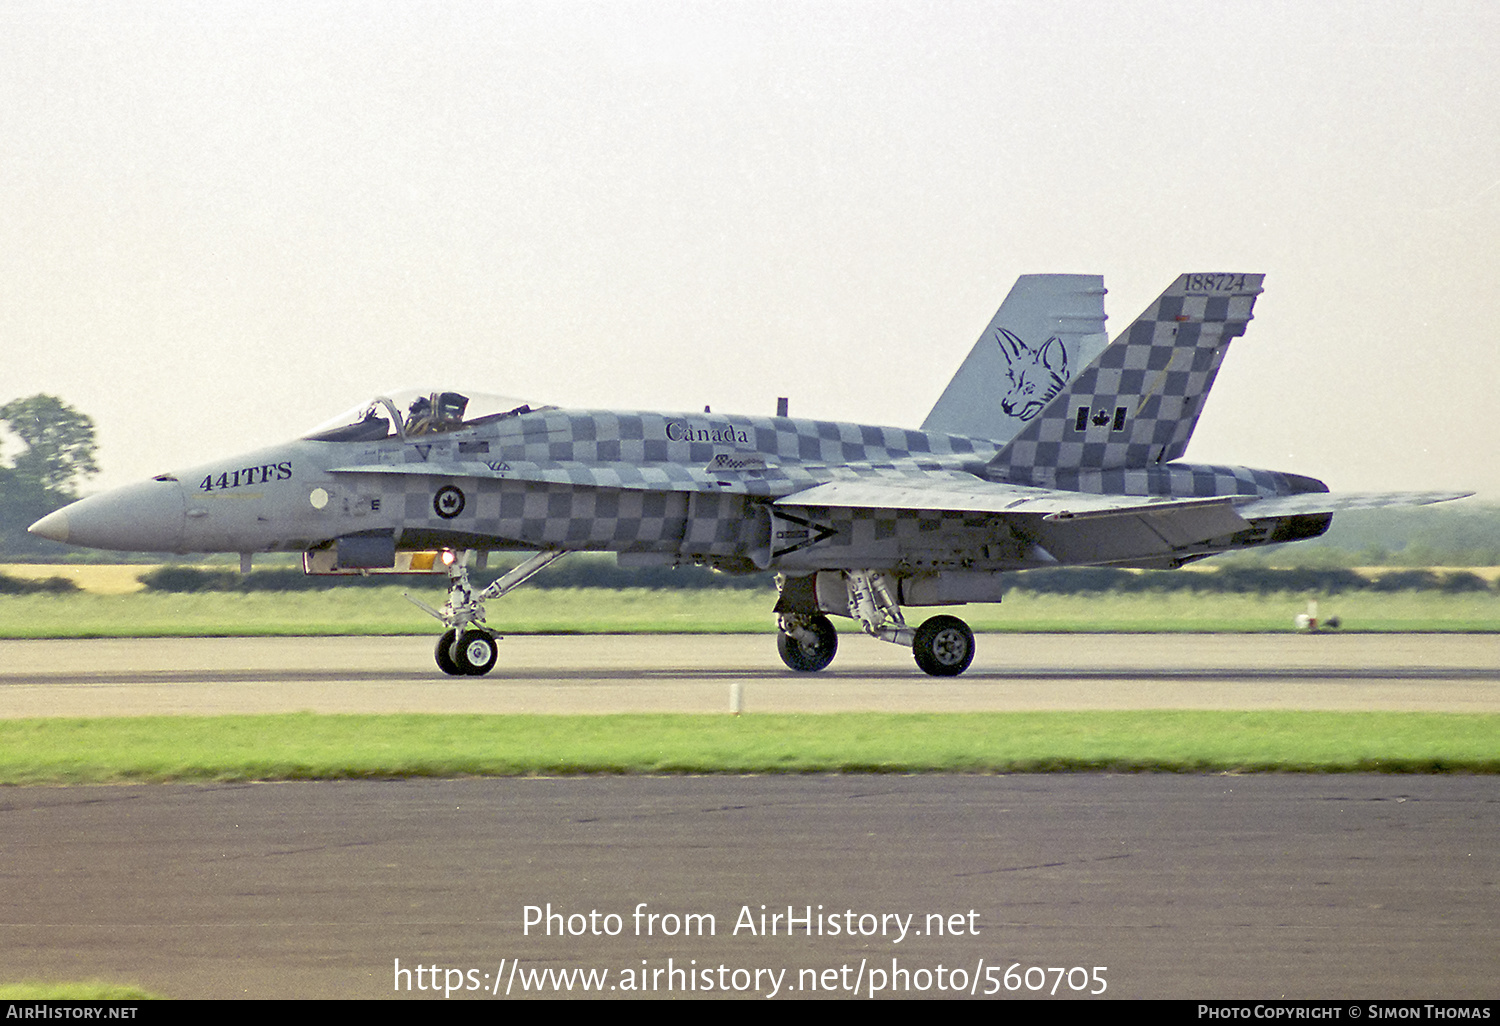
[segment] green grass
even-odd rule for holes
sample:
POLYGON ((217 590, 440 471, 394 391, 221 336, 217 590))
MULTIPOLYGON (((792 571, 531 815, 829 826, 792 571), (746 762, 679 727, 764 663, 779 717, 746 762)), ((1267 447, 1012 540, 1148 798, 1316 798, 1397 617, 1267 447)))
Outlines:
POLYGON ((49 982, 33 981, 23 981, 15 983, 0 983, 0 1000, 11 1001, 41 1000, 48 1001, 107 1001, 160 1000, 162 995, 151 993, 138 986, 92 981, 49 982))
POLYGON ((1339 617, 1346 632, 1500 632, 1500 595, 1489 593, 1450 595, 1433 592, 1356 593, 1342 595, 1294 594, 1250 595, 1228 594, 1109 594, 1073 596, 1013 594, 1000 606, 971 606, 953 610, 980 631, 1130 633, 1134 632, 1283 633, 1291 629, 1295 615, 1305 612, 1310 599, 1318 601, 1320 618, 1339 617))
MULTIPOLYGON (((1344 630, 1500 632, 1500 595, 1399 592, 1336 596, 1272 595, 1119 595, 1063 596, 1014 593, 1001 605, 972 605, 951 610, 980 631, 1055 632, 1285 632, 1310 598, 1319 598, 1321 615, 1342 617, 1344 630)), ((403 599, 402 588, 396 587, 287 593, 101 594, 0 596, 0 638, 85 637, 426 634, 435 631, 436 621, 403 599)), ((763 633, 774 628, 771 591, 522 589, 489 604, 490 624, 503 633, 763 633)), ((416 594, 431 605, 441 605, 442 592, 427 590, 416 594)), ((913 609, 914 621, 938 610, 913 609)))
POLYGON ((1142 772, 1500 772, 1500 715, 1252 711, 1107 711, 961 714, 677 715, 534 716, 530 715, 351 715, 179 716, 114 719, 37 719, 0 722, 0 783, 17 784, 435 777, 635 773, 1012 772, 1089 771, 1142 772))

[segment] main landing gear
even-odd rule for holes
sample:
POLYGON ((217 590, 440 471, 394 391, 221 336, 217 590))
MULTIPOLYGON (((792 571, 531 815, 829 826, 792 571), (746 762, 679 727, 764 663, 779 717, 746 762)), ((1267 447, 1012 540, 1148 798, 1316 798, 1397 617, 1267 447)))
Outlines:
POLYGON ((408 596, 408 600, 443 622, 447 629, 437 642, 435 656, 438 667, 450 675, 485 675, 495 666, 498 656, 498 638, 485 624, 484 603, 513 589, 562 555, 564 551, 552 550, 539 552, 476 594, 470 584, 465 551, 449 551, 442 554, 449 578, 448 598, 440 611, 408 596))
POLYGON ((835 591, 839 580, 830 572, 798 578, 779 578, 777 649, 784 663, 795 672, 817 672, 829 666, 837 650, 837 633, 824 610, 847 615, 859 622, 864 632, 880 640, 911 647, 918 667, 931 676, 958 676, 971 665, 975 649, 973 632, 963 620, 949 615, 934 615, 914 630, 906 624, 897 600, 895 583, 886 575, 868 571, 841 571, 843 594, 829 594, 827 584, 819 586, 818 577, 831 578, 835 591))
POLYGON ((817 672, 830 664, 837 650, 837 632, 827 616, 818 613, 813 615, 784 614, 779 618, 777 643, 780 656, 787 667, 800 672, 817 672))

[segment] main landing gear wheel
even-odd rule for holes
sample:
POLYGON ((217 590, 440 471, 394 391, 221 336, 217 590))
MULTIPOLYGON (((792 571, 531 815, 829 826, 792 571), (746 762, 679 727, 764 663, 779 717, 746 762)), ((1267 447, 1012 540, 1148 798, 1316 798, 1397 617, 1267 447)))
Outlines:
POLYGON ((488 632, 476 629, 465 630, 460 638, 456 630, 450 629, 444 633, 437 643, 435 655, 438 666, 446 673, 452 675, 484 675, 492 669, 498 658, 498 647, 494 636, 488 632))
POLYGON ((975 646, 972 631, 961 619, 947 615, 938 615, 927 620, 916 630, 913 640, 913 651, 917 664, 925 673, 935 676, 957 676, 967 669, 973 658, 975 646))
POLYGON ((826 615, 816 614, 805 618, 803 629, 816 637, 810 641, 806 639, 800 640, 783 629, 778 631, 777 643, 779 653, 786 666, 797 672, 814 672, 822 670, 830 664, 837 651, 837 633, 832 623, 826 615))

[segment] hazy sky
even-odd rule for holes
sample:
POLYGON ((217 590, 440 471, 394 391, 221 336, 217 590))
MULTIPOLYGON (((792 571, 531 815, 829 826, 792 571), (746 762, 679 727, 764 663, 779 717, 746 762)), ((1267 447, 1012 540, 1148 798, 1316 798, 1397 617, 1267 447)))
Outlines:
POLYGON ((1500 501, 1500 360, 1494 325, 1500 282, 1500 6, 1491 2, 1217 3, 542 2, 538 3, 0 2, 0 400, 49 391, 95 417, 106 486, 282 440, 379 391, 429 382, 568 405, 771 413, 785 394, 795 415, 917 426, 1019 273, 1055 271, 1105 274, 1112 331, 1121 330, 1182 271, 1266 272, 1254 324, 1232 348, 1187 457, 1313 474, 1338 490, 1473 489, 1500 501))

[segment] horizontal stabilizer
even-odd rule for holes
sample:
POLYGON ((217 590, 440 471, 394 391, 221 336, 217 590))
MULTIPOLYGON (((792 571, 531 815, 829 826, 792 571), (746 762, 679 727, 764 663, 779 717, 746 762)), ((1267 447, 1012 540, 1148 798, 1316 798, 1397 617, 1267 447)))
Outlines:
POLYGON ((1048 517, 1018 526, 1017 533, 1045 549, 1061 563, 1083 565, 1125 562, 1172 556, 1214 539, 1227 538, 1250 526, 1233 508, 1227 499, 1199 500, 1070 516, 1065 519, 1048 517))

